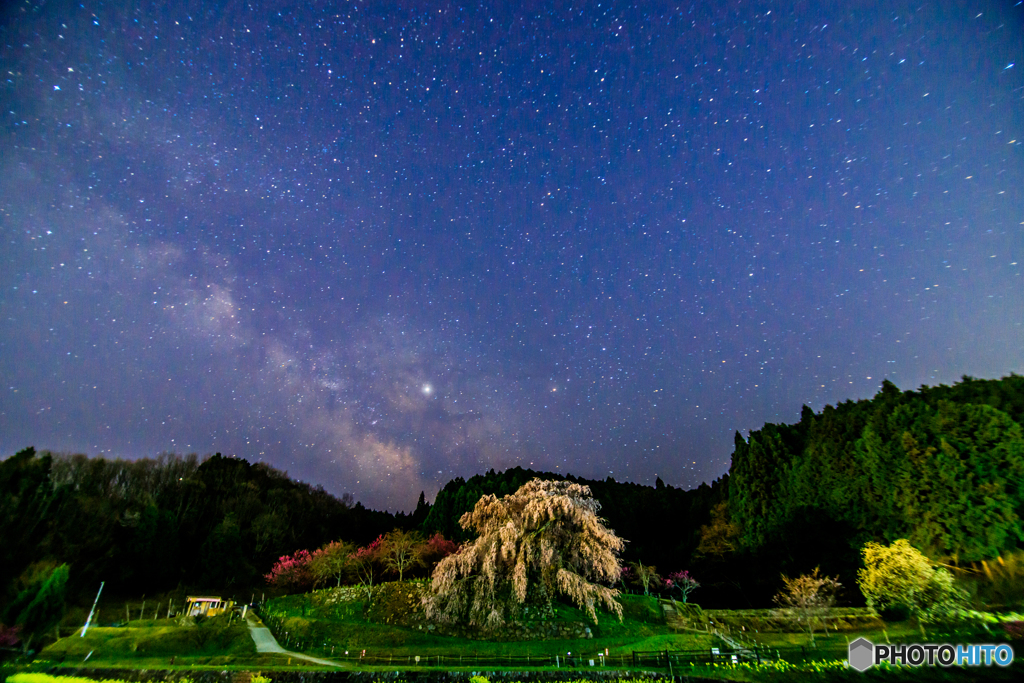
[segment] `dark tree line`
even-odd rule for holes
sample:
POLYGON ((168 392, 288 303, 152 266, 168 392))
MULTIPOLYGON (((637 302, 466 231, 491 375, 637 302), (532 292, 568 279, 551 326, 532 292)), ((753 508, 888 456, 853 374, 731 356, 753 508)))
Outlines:
MULTIPOLYGON (((819 565, 827 575, 838 574, 845 585, 852 587, 859 562, 859 548, 868 541, 890 543, 902 537, 934 559, 955 564, 989 560, 1024 546, 1024 377, 1012 375, 1000 380, 979 380, 967 377, 953 386, 923 387, 916 391, 901 391, 888 380, 872 399, 829 406, 817 414, 805 406, 798 424, 767 424, 744 440, 738 433, 731 466, 728 513, 737 535, 737 558, 796 574, 819 565)), ((745 584, 757 593, 755 579, 745 584)))
POLYGON ((700 542, 702 527, 710 522, 711 508, 725 498, 725 477, 711 485, 703 484, 689 491, 665 485, 659 477, 655 487, 616 481, 610 477, 603 480, 594 480, 516 467, 502 472, 491 471, 466 480, 459 478, 450 481, 438 494, 423 524, 425 534, 442 533, 445 537, 461 541, 469 540, 467 533, 459 526, 458 519, 466 512, 471 511, 481 496, 491 494, 501 497, 514 492, 522 485, 534 478, 572 481, 590 487, 593 497, 601 503, 600 514, 617 535, 628 542, 622 559, 656 565, 665 571, 685 569, 700 542))
POLYGON ((0 599, 8 603, 43 566, 64 563, 70 565, 69 594, 80 597, 94 591, 102 579, 112 592, 128 595, 151 594, 180 586, 221 590, 262 585, 262 577, 279 556, 342 538, 361 545, 394 528, 414 526, 413 517, 369 510, 348 498, 335 498, 320 488, 290 480, 284 473, 264 464, 216 455, 202 461, 195 456, 164 456, 132 462, 34 452, 30 447, 0 463, 0 599))
POLYGON ((1013 375, 997 382, 966 378, 960 384, 902 392, 887 380, 873 399, 826 407, 819 415, 805 407, 800 422, 791 426, 767 424, 744 441, 738 434, 731 471, 730 513, 742 530, 743 545, 755 548, 780 540, 798 518, 813 515, 849 525, 859 541, 907 539, 931 556, 970 561, 992 558, 1024 541, 1024 436, 1019 421, 1024 415, 1024 377, 1013 375))
MULTIPOLYGON (((798 424, 766 424, 746 439, 737 434, 730 473, 713 483, 686 492, 658 482, 655 488, 628 483, 563 477, 590 486, 609 527, 628 541, 623 558, 657 566, 663 573, 688 568, 703 584, 693 599, 708 606, 734 607, 769 606, 783 572, 793 577, 819 568, 828 576, 838 575, 845 586, 855 587, 861 547, 868 541, 889 543, 903 537, 934 559, 965 563, 997 557, 1024 546, 1024 377, 1012 375, 1000 380, 979 380, 966 377, 959 383, 903 392, 887 380, 873 399, 845 402, 816 413, 805 406, 798 424)), ((533 477, 561 479, 561 475, 516 469, 450 481, 438 495, 423 525, 428 532, 438 531, 450 538, 463 539, 457 520, 484 494, 506 495, 533 477)), ((853 589, 841 596, 845 603, 861 603, 863 597, 853 589)))
MULTIPOLYGON (((0 463, 0 608, 59 565, 68 564, 71 599, 91 596, 102 579, 115 592, 133 596, 181 587, 222 591, 258 586, 279 556, 341 540, 363 546, 392 529, 416 530, 460 541, 470 540, 457 521, 485 494, 508 495, 533 478, 566 479, 589 486, 609 527, 628 542, 622 559, 657 566, 662 574, 686 569, 702 583, 693 599, 707 606, 768 606, 782 573, 796 576, 816 568, 855 587, 860 548, 867 540, 888 543, 903 537, 935 559, 966 563, 993 558, 1024 546, 1024 377, 1012 375, 999 381, 965 378, 961 383, 903 392, 887 381, 873 399, 830 405, 818 414, 805 407, 797 424, 766 424, 746 439, 737 434, 730 474, 686 492, 658 481, 654 487, 607 480, 590 480, 517 468, 449 481, 431 506, 422 494, 413 514, 377 512, 289 478, 273 467, 218 455, 208 458, 170 456, 131 462, 23 451, 0 463)), ((846 594, 841 600, 857 603, 860 594, 846 594)))

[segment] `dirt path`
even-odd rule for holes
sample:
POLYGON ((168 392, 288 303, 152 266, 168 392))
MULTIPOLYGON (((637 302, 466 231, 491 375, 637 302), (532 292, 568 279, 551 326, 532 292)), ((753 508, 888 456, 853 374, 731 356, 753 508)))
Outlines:
POLYGON ((297 652, 285 650, 278 642, 269 629, 265 627, 252 613, 248 613, 245 618, 258 653, 272 653, 283 654, 295 658, 315 663, 322 666, 328 666, 340 668, 345 668, 341 664, 331 661, 310 656, 297 652))

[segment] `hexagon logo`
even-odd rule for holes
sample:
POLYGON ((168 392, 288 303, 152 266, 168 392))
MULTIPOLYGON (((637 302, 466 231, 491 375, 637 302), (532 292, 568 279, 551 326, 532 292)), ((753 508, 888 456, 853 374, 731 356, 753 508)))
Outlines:
POLYGON ((848 659, 849 665, 854 669, 861 672, 865 671, 873 665, 873 654, 874 646, 872 642, 862 637, 853 641, 849 644, 848 659))

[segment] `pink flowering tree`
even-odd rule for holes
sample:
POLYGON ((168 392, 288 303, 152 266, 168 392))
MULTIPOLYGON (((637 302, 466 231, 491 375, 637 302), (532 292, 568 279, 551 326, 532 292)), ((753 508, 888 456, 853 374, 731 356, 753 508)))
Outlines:
POLYGON ((350 565, 359 585, 363 587, 366 592, 368 604, 372 599, 372 591, 374 583, 378 580, 383 568, 384 538, 382 534, 373 542, 367 546, 358 548, 350 557, 350 565))
POLYGON ((688 602, 688 595, 701 585, 691 576, 687 570, 670 573, 665 581, 667 590, 671 593, 675 591, 679 593, 684 603, 688 602))
POLYGON ((20 641, 21 626, 16 625, 14 626, 8 627, 1 623, 0 624, 0 647, 5 648, 14 648, 20 641))
POLYGON ((432 573, 436 565, 444 558, 455 553, 459 548, 459 544, 445 538, 440 532, 436 533, 425 542, 422 551, 422 560, 428 571, 428 573, 432 573))
POLYGON ((276 589, 284 593, 306 592, 313 586, 314 578, 311 566, 312 555, 306 550, 299 550, 290 556, 286 555, 279 558, 269 573, 264 576, 265 580, 276 589))
POLYGON ((623 591, 627 591, 627 586, 635 581, 635 573, 631 567, 628 565, 621 567, 619 575, 619 582, 623 591))
POLYGON ((343 578, 347 576, 350 571, 350 558, 355 549, 353 544, 342 541, 334 541, 323 546, 319 549, 312 553, 308 565, 316 586, 327 585, 334 582, 336 587, 340 587, 343 578))

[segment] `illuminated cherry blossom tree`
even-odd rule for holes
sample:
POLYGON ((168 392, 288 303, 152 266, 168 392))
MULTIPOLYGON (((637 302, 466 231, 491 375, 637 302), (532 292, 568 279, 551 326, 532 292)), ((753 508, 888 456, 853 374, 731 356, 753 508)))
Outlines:
POLYGON ((425 601, 428 618, 447 623, 465 621, 482 628, 495 629, 516 618, 527 601, 548 602, 556 595, 566 595, 596 623, 596 606, 600 604, 621 618, 622 608, 616 600, 619 591, 605 586, 617 581, 621 570, 618 555, 625 543, 603 524, 598 515, 600 505, 591 495, 589 487, 567 481, 548 481, 533 479, 515 492, 500 499, 491 494, 483 496, 472 511, 463 515, 459 522, 464 529, 476 531, 479 537, 439 563, 433 574, 432 593, 425 601))

